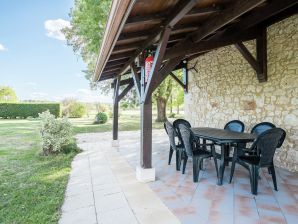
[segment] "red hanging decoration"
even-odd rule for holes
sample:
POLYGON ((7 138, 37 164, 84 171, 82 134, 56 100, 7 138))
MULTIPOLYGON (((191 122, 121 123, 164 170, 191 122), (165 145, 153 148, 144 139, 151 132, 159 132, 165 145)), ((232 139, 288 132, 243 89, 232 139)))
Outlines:
POLYGON ((145 60, 145 82, 146 84, 149 78, 150 73, 154 59, 154 58, 150 52, 148 56, 145 60))

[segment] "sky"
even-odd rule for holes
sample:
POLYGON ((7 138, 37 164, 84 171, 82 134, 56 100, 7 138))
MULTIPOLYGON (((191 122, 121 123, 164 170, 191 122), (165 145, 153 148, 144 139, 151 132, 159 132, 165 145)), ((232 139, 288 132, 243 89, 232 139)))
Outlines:
POLYGON ((0 85, 9 86, 13 88, 18 96, 19 100, 41 100, 60 101, 65 98, 75 98, 80 101, 87 102, 96 102, 109 103, 113 101, 111 95, 105 96, 96 91, 91 91, 89 87, 89 82, 85 79, 82 70, 86 69, 86 66, 79 56, 74 54, 71 46, 67 46, 64 35, 62 34, 61 29, 70 25, 70 20, 69 15, 70 9, 73 5, 74 0, 0 0, 0 85))

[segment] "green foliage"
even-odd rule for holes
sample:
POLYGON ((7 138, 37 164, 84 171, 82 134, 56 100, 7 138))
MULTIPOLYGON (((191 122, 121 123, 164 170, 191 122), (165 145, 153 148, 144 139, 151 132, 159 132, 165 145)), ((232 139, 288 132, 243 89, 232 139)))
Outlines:
POLYGON ((71 10, 70 14, 71 20, 71 27, 64 30, 65 35, 69 45, 73 47, 74 52, 80 53, 84 61, 88 64, 88 68, 89 72, 87 70, 86 77, 89 79, 92 74, 94 67, 100 46, 102 40, 109 11, 112 0, 75 0, 74 6, 71 10))
POLYGON ((169 118, 175 118, 176 114, 175 113, 171 113, 169 116, 169 118))
POLYGON ((77 102, 76 101, 75 99, 66 99, 62 101, 62 116, 73 118, 80 118, 84 116, 87 112, 87 108, 86 108, 85 104, 77 102))
POLYGON ((93 123, 98 124, 105 124, 107 122, 108 118, 107 114, 103 112, 99 112, 96 116, 95 118, 95 122, 93 123))
POLYGON ((57 117, 59 117, 60 113, 60 104, 58 103, 0 103, 0 117, 8 119, 7 118, 11 119, 16 118, 26 118, 31 117, 35 118, 38 117, 38 114, 43 112, 49 110, 50 113, 57 117))
POLYGON ((5 86, 0 86, 0 102, 17 102, 17 97, 15 92, 12 88, 5 86))
POLYGON ((63 149, 63 145, 64 147, 71 143, 72 143, 73 138, 72 129, 72 125, 68 120, 67 118, 57 119, 49 111, 45 111, 45 112, 39 114, 39 118, 41 119, 41 132, 42 144, 42 148, 44 155, 49 155, 54 153, 61 152, 63 149))
POLYGON ((86 113, 86 108, 84 104, 77 102, 73 104, 69 107, 69 117, 74 118, 79 118, 83 117, 86 113))
MULTIPOLYGON (((76 153, 61 153, 51 156, 44 156, 40 155, 41 140, 39 130, 40 124, 40 120, 0 120, 0 224, 43 224, 58 223, 61 212, 59 208, 62 206, 69 175, 71 168, 71 163, 76 153)), ((70 151, 75 151, 69 148, 70 151)))

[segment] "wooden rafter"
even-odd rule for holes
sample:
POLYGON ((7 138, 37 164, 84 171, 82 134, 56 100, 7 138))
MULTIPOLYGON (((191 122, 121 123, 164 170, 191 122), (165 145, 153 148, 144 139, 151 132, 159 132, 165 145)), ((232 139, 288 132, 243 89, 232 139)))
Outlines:
POLYGON ((218 48, 237 43, 238 42, 245 41, 253 39, 255 39, 259 33, 259 30, 249 30, 240 34, 238 33, 233 32, 226 36, 220 36, 222 37, 215 40, 211 39, 207 41, 201 41, 197 43, 192 43, 191 41, 172 48, 167 51, 164 57, 165 60, 167 60, 178 57, 179 56, 183 56, 182 58, 188 55, 196 54, 212 50, 218 48))
MULTIPOLYGON (((119 86, 127 85, 133 82, 133 79, 131 78, 126 78, 128 79, 121 80, 119 84, 119 86)), ((115 86, 115 85, 113 82, 111 85, 111 88, 114 88, 115 86)))
POLYGON ((184 89, 185 89, 185 84, 172 72, 169 73, 172 78, 184 89))
MULTIPOLYGON (((158 23, 165 19, 168 16, 164 13, 154 13, 156 14, 151 14, 143 16, 139 16, 128 18, 127 23, 126 21, 126 26, 141 24, 149 22, 152 23, 158 23)), ((188 17, 202 15, 213 13, 217 13, 221 11, 222 9, 222 7, 218 6, 210 6, 212 7, 196 8, 195 8, 189 11, 185 16, 186 17, 188 17)))
POLYGON ((260 71, 257 74, 257 75, 259 82, 266 82, 267 80, 267 34, 266 29, 263 29, 261 36, 258 37, 256 42, 257 60, 258 63, 260 67, 260 71))
POLYGON ((173 27, 184 15, 190 11, 197 2, 197 0, 180 0, 177 6, 178 7, 175 7, 174 11, 170 13, 166 20, 162 22, 159 28, 154 31, 147 40, 143 43, 141 47, 136 50, 134 54, 130 59, 123 67, 118 74, 120 75, 127 70, 127 69, 130 65, 140 53, 144 51, 147 47, 151 45, 159 39, 160 34, 164 31, 164 27, 173 27))
POLYGON ((132 73, 132 75, 135 87, 136 87, 136 91, 139 99, 141 102, 141 85, 139 76, 137 72, 137 69, 134 63, 133 62, 130 66, 132 73))
POLYGON ((267 0, 249 0, 251 1, 243 0, 237 0, 229 7, 225 9, 216 17, 215 17, 207 23, 206 23, 202 26, 200 28, 197 32, 194 32, 191 36, 191 38, 193 42, 197 42, 201 40, 211 34, 215 32, 227 24, 234 20, 238 18, 245 13, 248 12, 266 1, 267 0))
POLYGON ((166 50, 166 48, 170 33, 171 29, 172 28, 168 27, 165 29, 159 44, 154 57, 154 61, 151 69, 147 83, 145 90, 144 97, 145 98, 141 100, 147 101, 150 97, 151 99, 151 94, 148 94, 150 87, 151 89, 152 84, 151 84, 153 79, 155 79, 155 77, 162 63, 164 54, 166 50))
POLYGON ((127 93, 131 90, 134 85, 134 82, 130 82, 132 83, 129 83, 125 89, 119 94, 118 101, 119 101, 125 97, 127 93))

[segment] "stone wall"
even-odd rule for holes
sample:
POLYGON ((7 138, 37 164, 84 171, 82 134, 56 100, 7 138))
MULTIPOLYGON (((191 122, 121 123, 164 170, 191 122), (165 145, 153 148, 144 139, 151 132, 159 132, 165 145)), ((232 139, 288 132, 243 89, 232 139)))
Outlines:
MULTIPOLYGON (((262 83, 258 82, 255 72, 234 46, 217 49, 193 60, 189 62, 189 69, 197 62, 196 68, 198 72, 194 70, 189 70, 189 93, 185 95, 185 117, 195 126, 223 127, 227 121, 238 119, 244 122, 246 126, 246 131, 250 131, 253 125, 265 121, 269 121, 286 130, 287 134, 286 140, 282 148, 277 151, 275 158, 275 164, 288 169, 298 171, 298 16, 296 15, 269 27, 267 31, 268 47, 268 82, 262 83)), ((251 52, 255 53, 255 41, 244 43, 251 52)))

